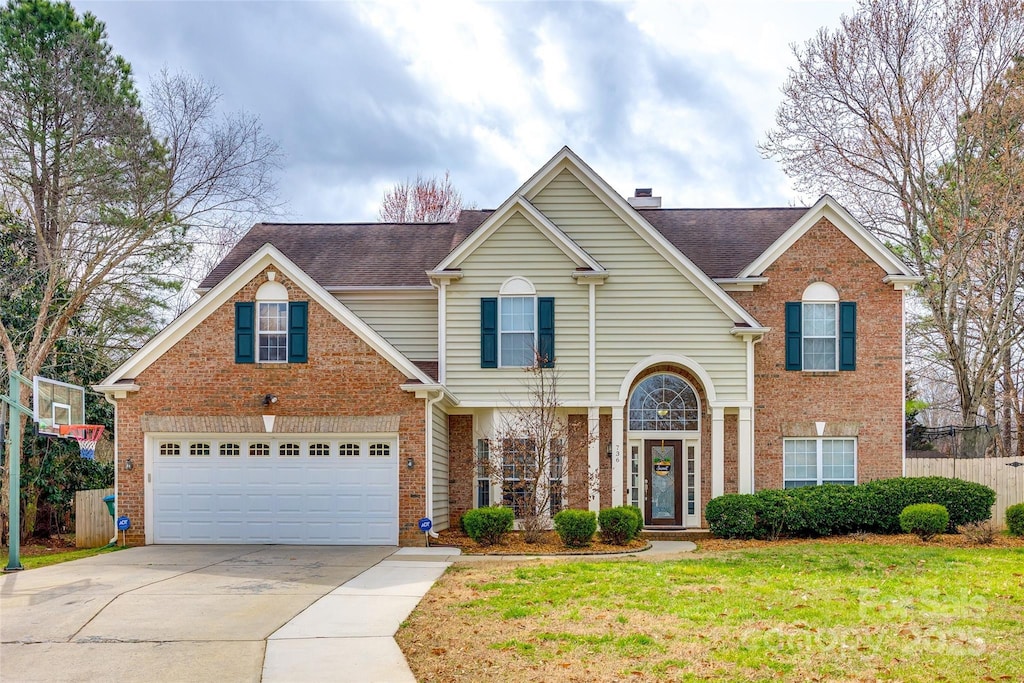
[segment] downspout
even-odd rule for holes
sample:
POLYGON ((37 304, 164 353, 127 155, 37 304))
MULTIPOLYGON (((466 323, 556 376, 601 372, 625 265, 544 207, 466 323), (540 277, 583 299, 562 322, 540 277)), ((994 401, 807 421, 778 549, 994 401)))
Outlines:
MULTIPOLYGON (((115 491, 114 506, 114 518, 116 521, 118 506, 118 500, 117 495, 118 491, 119 471, 120 471, 119 462, 117 430, 118 422, 118 406, 117 401, 111 398, 110 394, 104 392, 104 399, 114 407, 114 479, 115 477, 114 486, 115 491)), ((114 536, 108 543, 108 548, 117 544, 117 530, 115 525, 114 536)))
POLYGON ((750 389, 749 394, 751 402, 750 421, 751 456, 750 461, 751 470, 750 477, 752 491, 756 492, 756 483, 755 479, 756 467, 756 408, 754 373, 756 362, 756 351, 754 347, 764 339, 763 335, 752 338, 749 374, 750 389))
POLYGON ((901 426, 902 460, 902 472, 901 476, 906 477, 906 461, 907 453, 906 430, 906 324, 906 289, 901 287, 901 379, 901 396, 902 398, 900 412, 901 418, 900 422, 901 426))
MULTIPOLYGON (((425 435, 425 452, 426 456, 425 471, 425 489, 426 493, 425 508, 425 514, 427 518, 433 519, 433 406, 443 398, 444 390, 438 390, 433 397, 428 396, 425 400, 425 420, 426 424, 425 435)), ((432 537, 437 538, 438 534, 433 529, 429 532, 432 537)))

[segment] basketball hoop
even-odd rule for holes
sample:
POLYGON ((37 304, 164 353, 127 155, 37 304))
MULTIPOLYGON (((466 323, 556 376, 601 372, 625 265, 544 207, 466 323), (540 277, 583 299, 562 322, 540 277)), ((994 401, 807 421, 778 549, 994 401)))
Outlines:
POLYGON ((100 425, 60 425, 59 432, 61 436, 69 436, 78 442, 80 449, 80 453, 82 457, 90 460, 94 459, 96 446, 104 431, 104 426, 100 425))

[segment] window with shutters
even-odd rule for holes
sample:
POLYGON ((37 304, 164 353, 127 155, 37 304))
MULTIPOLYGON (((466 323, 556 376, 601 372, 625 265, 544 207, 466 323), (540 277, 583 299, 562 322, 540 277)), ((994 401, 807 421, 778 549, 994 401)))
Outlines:
POLYGON ((787 370, 801 370, 815 372, 827 372, 856 370, 856 302, 840 302, 836 289, 824 282, 814 282, 806 288, 800 302, 787 302, 785 313, 785 362, 787 370))
POLYGON ((481 367, 487 368, 508 367, 531 367, 539 362, 544 367, 552 367, 554 363, 554 299, 550 297, 538 297, 532 283, 522 277, 512 277, 503 284, 497 298, 485 298, 481 300, 481 367))
POLYGON ((235 346, 237 363, 307 363, 307 325, 308 301, 288 301, 288 290, 272 278, 258 288, 255 302, 235 302, 235 346))

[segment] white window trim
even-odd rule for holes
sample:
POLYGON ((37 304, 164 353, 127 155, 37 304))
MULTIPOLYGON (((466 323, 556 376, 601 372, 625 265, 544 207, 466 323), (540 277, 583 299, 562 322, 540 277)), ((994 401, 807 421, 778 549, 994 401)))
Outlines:
POLYGON ((805 288, 801 298, 801 356, 800 360, 801 370, 807 372, 837 372, 839 368, 840 343, 839 296, 838 291, 825 281, 818 281, 810 284, 805 288), (833 305, 834 335, 834 352, 833 367, 829 369, 821 368, 813 369, 807 367, 806 357, 807 339, 827 339, 831 337, 816 336, 811 337, 806 334, 806 327, 804 323, 804 315, 805 307, 810 304, 812 305, 823 304, 833 305))
POLYGON ((497 316, 498 318, 497 350, 498 362, 498 368, 514 368, 519 369, 533 367, 535 364, 535 359, 538 340, 538 309, 537 296, 528 294, 521 295, 517 294, 499 296, 497 316), (535 358, 526 365, 508 365, 503 363, 502 345, 504 334, 521 334, 525 335, 529 331, 505 331, 502 327, 502 301, 508 299, 528 299, 532 299, 533 317, 533 331, 532 329, 533 343, 531 349, 535 358))
POLYGON ((849 441, 853 443, 853 484, 855 485, 859 482, 858 475, 858 462, 859 456, 858 439, 855 437, 792 437, 783 439, 783 480, 782 485, 785 490, 786 480, 785 476, 786 454, 786 443, 794 441, 812 441, 815 443, 816 461, 816 483, 813 485, 822 485, 823 481, 823 455, 822 448, 824 440, 833 441, 849 441))
POLYGON ((485 439, 478 439, 476 445, 474 456, 474 478, 475 486, 473 490, 473 507, 478 508, 482 507, 480 503, 480 482, 484 481, 488 481, 488 506, 494 505, 494 479, 492 475, 494 465, 490 451, 489 442, 485 439), (487 468, 482 477, 479 469, 483 455, 487 458, 487 468))
POLYGON ((259 363, 287 363, 289 350, 288 347, 288 327, 289 305, 289 301, 256 301, 256 361, 259 363), (285 328, 283 332, 262 330, 261 326, 262 316, 260 310, 261 306, 266 305, 281 305, 282 303, 285 307, 285 328), (261 353, 262 347, 259 341, 263 335, 284 336, 284 358, 281 360, 269 360, 261 357, 261 353))

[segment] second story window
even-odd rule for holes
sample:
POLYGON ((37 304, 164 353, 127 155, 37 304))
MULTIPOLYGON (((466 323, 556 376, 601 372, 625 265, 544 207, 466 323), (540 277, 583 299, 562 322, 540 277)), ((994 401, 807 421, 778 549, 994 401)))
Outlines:
POLYGON ((856 369, 856 302, 840 302, 837 290, 825 282, 814 282, 805 289, 801 302, 787 302, 785 312, 785 365, 787 370, 798 370, 824 372, 838 371, 851 371, 856 369))
POLYGON ((554 310, 554 297, 538 297, 532 283, 522 277, 513 277, 506 281, 500 289, 498 297, 481 299, 481 368, 511 367, 531 367, 539 360, 543 367, 553 367, 555 357, 554 310))
POLYGON ((268 281, 263 283, 256 292, 255 301, 239 301, 235 303, 235 363, 307 363, 307 349, 308 335, 307 331, 308 301, 289 301, 288 290, 268 274, 268 281))

